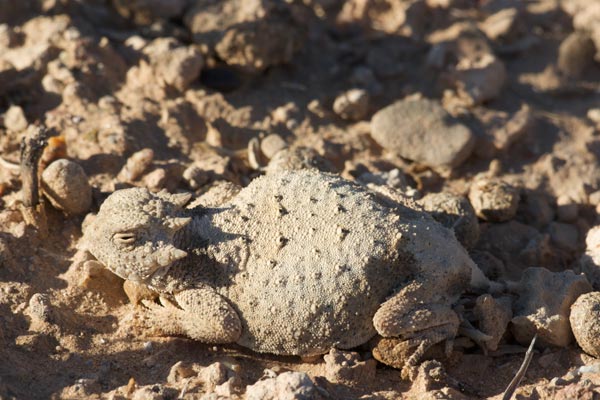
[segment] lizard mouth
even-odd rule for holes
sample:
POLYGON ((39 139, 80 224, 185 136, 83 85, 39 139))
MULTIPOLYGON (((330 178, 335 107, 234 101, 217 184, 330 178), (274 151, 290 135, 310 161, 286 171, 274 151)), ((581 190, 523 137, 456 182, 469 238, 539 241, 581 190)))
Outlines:
POLYGON ((111 269, 114 273, 124 279, 141 284, 146 284, 152 280, 162 278, 177 261, 187 257, 187 252, 177 248, 172 245, 168 245, 155 252, 152 257, 149 257, 141 267, 133 268, 130 263, 112 268, 111 269))

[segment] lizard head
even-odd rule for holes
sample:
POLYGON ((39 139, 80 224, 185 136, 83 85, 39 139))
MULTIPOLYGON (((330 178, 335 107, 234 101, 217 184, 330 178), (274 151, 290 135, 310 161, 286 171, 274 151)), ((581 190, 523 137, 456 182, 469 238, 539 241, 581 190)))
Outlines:
POLYGON ((130 188, 116 191, 105 200, 93 222, 86 229, 84 235, 84 246, 102 263, 118 276, 139 283, 144 283, 157 274, 164 274, 174 262, 187 256, 186 252, 176 247, 175 234, 190 222, 192 218, 184 216, 183 207, 190 199, 191 194, 170 194, 165 191, 153 193, 144 188, 130 188))

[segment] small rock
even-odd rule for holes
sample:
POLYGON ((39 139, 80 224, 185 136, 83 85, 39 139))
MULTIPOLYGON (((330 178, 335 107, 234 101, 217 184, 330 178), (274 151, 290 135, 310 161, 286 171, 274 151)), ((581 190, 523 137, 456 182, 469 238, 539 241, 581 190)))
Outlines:
POLYGON ((516 340, 523 345, 528 345, 536 332, 537 332, 540 345, 551 345, 564 347, 570 344, 573 337, 569 321, 570 307, 580 295, 592 291, 592 287, 583 275, 577 275, 570 270, 557 273, 551 272, 544 268, 528 268, 524 272, 520 282, 516 284, 510 289, 520 296, 513 307, 515 316, 512 320, 512 332, 516 340))
POLYGON ((587 115, 587 118, 594 122, 596 124, 600 127, 600 108, 591 108, 593 109, 589 109, 586 115, 587 115))
POLYGON ((352 89, 343 93, 336 98, 333 104, 333 109, 335 113, 343 119, 357 121, 362 120, 367 115, 369 108, 369 96, 365 89, 352 89))
POLYGON ((143 49, 144 53, 148 55, 151 64, 156 74, 166 85, 171 86, 181 91, 185 90, 194 81, 199 77, 202 68, 204 64, 204 60, 200 52, 194 46, 181 46, 173 39, 158 38, 152 42, 143 49))
POLYGON ((456 236, 463 246, 470 248, 476 244, 479 238, 479 225, 475 211, 467 199, 461 196, 454 195, 446 192, 428 194, 417 202, 438 221, 447 228, 454 230, 456 236))
POLYGON ((489 39, 493 41, 505 38, 513 33, 519 13, 517 8, 512 8, 505 8, 487 17, 479 26, 489 39))
POLYGON ((137 180, 148 168, 151 165, 154 158, 154 151, 149 148, 145 148, 137 152, 136 152, 129 157, 125 165, 117 175, 117 179, 122 182, 129 182, 137 180))
POLYGON ((588 231, 586 238, 586 251, 579 261, 579 270, 584 273, 595 290, 600 290, 600 226, 595 226, 588 231))
POLYGON ((351 0, 345 2, 337 18, 338 24, 359 24, 366 28, 377 31, 381 31, 391 35, 414 36, 419 36, 424 32, 428 11, 427 2, 423 0, 409 0, 400 2, 387 0, 382 1, 374 0, 351 0))
POLYGON ((314 384, 306 373, 300 372, 285 372, 274 378, 270 378, 256 382, 256 383, 247 387, 245 396, 246 400, 313 400, 317 398, 317 390, 314 384))
POLYGON ((459 61, 450 77, 451 77, 460 97, 468 101, 468 105, 478 105, 494 99, 499 96, 506 80, 506 69, 502 61, 489 52, 479 57, 473 59, 466 57, 459 61))
POLYGON ((505 151, 513 144, 525 136, 533 127, 534 118, 528 105, 524 105, 503 127, 493 132, 493 144, 497 151, 505 151))
POLYGON ((286 148, 276 153, 268 164, 265 170, 268 175, 283 170, 298 170, 302 169, 315 168, 321 171, 332 172, 335 170, 332 164, 326 159, 318 154, 314 149, 307 147, 295 147, 291 148, 286 148))
POLYGON ((156 168, 151 172, 147 174, 143 177, 143 184, 149 189, 153 191, 158 191, 164 188, 167 182, 167 171, 163 168, 156 168))
POLYGON ((473 149, 475 140, 473 134, 466 126, 451 118, 438 102, 432 100, 409 98, 397 102, 377 112, 371 120, 371 135, 376 142, 383 147, 401 156, 432 167, 456 167, 468 158, 473 149))
POLYGON ((325 377, 331 382, 353 385, 372 381, 375 376, 375 368, 377 363, 375 359, 369 359, 365 361, 361 361, 358 353, 332 349, 328 354, 324 356, 325 366, 325 377))
POLYGON ((207 391, 212 391, 218 386, 227 382, 230 377, 230 370, 226 367, 224 363, 220 362, 216 362, 202 369, 198 375, 201 381, 203 382, 207 389, 207 391))
POLYGON ((67 214, 74 215, 86 213, 90 209, 92 202, 92 191, 86 174, 81 166, 75 162, 64 159, 60 159, 51 163, 42 173, 41 180, 43 192, 53 206, 67 214))
POLYGON ((132 281, 128 280, 124 280, 122 286, 125 293, 131 304, 137 305, 141 304, 142 300, 151 300, 153 301, 158 298, 158 293, 152 290, 143 284, 136 283, 132 281))
MULTIPOLYGON (((226 26, 220 26, 220 37, 214 48, 220 59, 231 66, 235 66, 250 73, 256 73, 264 70, 269 67, 290 62, 295 52, 301 47, 304 40, 302 28, 293 17, 290 7, 284 4, 278 7, 269 4, 272 2, 265 2, 258 7, 249 6, 242 1, 225 1, 225 6, 218 10, 219 14, 235 13, 240 20, 236 24, 235 17, 231 19, 231 24, 227 23, 226 26)), ((190 31, 195 33, 200 29, 206 30, 206 25, 211 25, 215 22, 208 23, 192 16, 190 31), (199 27, 204 22, 205 27, 199 27)), ((192 7, 190 14, 199 11, 198 16, 208 8, 200 3, 197 7, 192 7)), ((225 19, 227 15, 214 16, 213 20, 225 19)), ((201 44, 203 39, 195 34, 196 41, 201 44)))
POLYGON ((260 141, 260 148, 262 153, 267 159, 271 159, 278 152, 286 148, 287 144, 281 136, 277 134, 270 134, 260 141))
MULTIPOLYGON (((448 376, 442 364, 436 360, 426 360, 418 366, 412 388, 416 389, 416 392, 425 394, 432 391, 436 391, 442 387, 448 379, 448 376)), ((432 398, 436 398, 433 395, 432 398)))
POLYGON ((580 347, 587 353, 597 358, 600 358, 600 292, 591 292, 582 295, 575 301, 571 307, 570 321, 572 330, 576 340, 580 347))
POLYGON ((564 222, 572 222, 576 220, 578 215, 578 206, 570 197, 565 195, 562 195, 557 198, 557 216, 559 221, 564 222))
POLYGON ((573 252, 577 250, 579 245, 579 233, 577 227, 571 224, 556 222, 550 224, 548 229, 552 242, 562 249, 569 252, 573 252))
POLYGON ((49 296, 45 294, 37 293, 30 298, 26 312, 28 316, 32 319, 32 322, 51 323, 53 319, 53 314, 49 296))
POLYGON ((581 32, 573 32, 560 44, 558 55, 558 69, 566 75, 570 77, 576 78, 580 77, 583 72, 593 61, 595 50, 595 46, 589 34, 581 32))
POLYGON ((193 367, 193 366, 187 364, 182 361, 179 361, 171 367, 170 371, 167 378, 167 382, 171 384, 175 384, 183 379, 191 377, 197 374, 193 367))
POLYGON ((498 349, 498 344, 502 338, 512 317, 511 301, 509 297, 502 297, 498 299, 493 298, 490 294, 484 294, 477 298, 473 312, 479 323, 479 330, 485 334, 491 336, 491 340, 485 342, 485 345, 489 351, 494 351, 498 349))
POLYGON ((469 199, 478 217, 488 221, 497 222, 502 222, 512 219, 516 214, 520 197, 518 189, 501 180, 484 178, 475 181, 471 186, 469 193, 469 199))
POLYGON ((23 110, 20 106, 13 105, 5 112, 4 117, 4 126, 10 131, 14 132, 18 132, 22 131, 28 127, 28 123, 23 110))
POLYGON ((239 384, 235 378, 230 378, 230 379, 214 388, 214 392, 218 397, 220 399, 229 399, 233 398, 234 393, 237 392, 239 384))

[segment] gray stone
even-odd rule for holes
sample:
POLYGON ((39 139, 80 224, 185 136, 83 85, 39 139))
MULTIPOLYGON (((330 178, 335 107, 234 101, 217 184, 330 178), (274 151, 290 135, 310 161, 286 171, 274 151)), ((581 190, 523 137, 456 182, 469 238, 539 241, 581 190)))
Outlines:
POLYGON ((529 268, 524 271, 521 281, 510 289, 520 296, 515 304, 514 311, 515 316, 512 320, 512 332, 516 340, 523 345, 528 345, 536 332, 538 336, 538 344, 543 345, 566 346, 570 344, 573 338, 569 318, 571 306, 580 295, 592 291, 592 287, 584 275, 577 275, 570 270, 554 273, 544 268, 529 268))
POLYGON ((381 110, 374 115, 371 121, 371 135, 377 143, 388 150, 408 159, 433 167, 456 167, 468 158, 474 148, 474 137, 469 128, 452 118, 442 107, 438 102, 425 99, 406 99, 397 102, 381 110))

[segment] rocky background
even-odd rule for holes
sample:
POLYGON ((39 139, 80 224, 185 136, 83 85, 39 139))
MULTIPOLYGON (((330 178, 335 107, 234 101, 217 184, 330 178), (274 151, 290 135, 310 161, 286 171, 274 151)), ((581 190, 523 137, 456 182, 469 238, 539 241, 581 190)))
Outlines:
POLYGON ((596 228, 600 206, 600 1, 596 0, 147 0, 19 0, 0 3, 0 398, 266 399, 353 398, 367 399, 426 398, 499 398, 517 370, 534 333, 539 334, 534 356, 516 398, 594 398, 600 395, 600 310, 600 228, 596 228), (465 321, 450 359, 433 352, 413 383, 401 380, 399 371, 374 359, 399 367, 403 361, 394 345, 386 355, 365 347, 312 360, 254 354, 236 346, 210 346, 180 338, 157 338, 139 328, 136 306, 127 299, 120 278, 89 261, 89 255, 76 249, 86 219, 113 190, 129 186, 192 191, 207 205, 269 171, 315 167, 367 184, 386 185, 410 197, 453 231, 485 274, 505 287, 497 294, 466 293, 456 307, 465 321), (42 205, 35 207, 22 200, 29 187, 19 164, 21 144, 44 131, 48 137, 38 166, 42 205))

